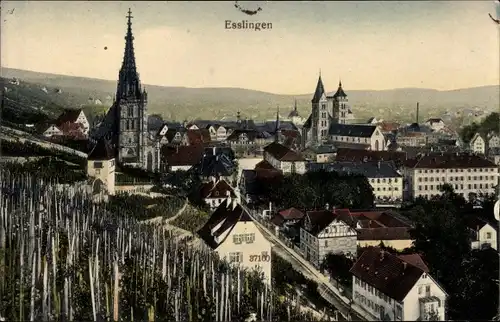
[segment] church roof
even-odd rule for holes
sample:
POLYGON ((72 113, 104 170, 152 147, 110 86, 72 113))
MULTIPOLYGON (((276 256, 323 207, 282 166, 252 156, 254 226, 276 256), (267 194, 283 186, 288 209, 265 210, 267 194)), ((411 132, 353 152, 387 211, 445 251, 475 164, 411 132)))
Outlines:
POLYGON ((88 156, 88 160, 110 160, 114 158, 115 157, 112 149, 108 143, 105 138, 100 138, 97 143, 88 156))
POLYGON ((336 93, 332 96, 335 98, 339 97, 343 97, 343 98, 347 97, 347 96, 344 91, 342 87, 342 83, 340 82, 339 81, 339 86, 336 93))
POLYGON ((374 125, 369 125, 347 124, 336 124, 334 123, 330 125, 329 132, 330 135, 340 136, 357 137, 371 137, 377 127, 374 125))
POLYGON ((314 103, 318 103, 322 96, 325 92, 324 86, 320 75, 318 79, 318 80, 315 92, 311 102, 314 103))
POLYGON ((75 123, 79 116, 82 111, 82 109, 66 109, 58 118, 55 122, 56 126, 60 126, 65 123, 75 123))

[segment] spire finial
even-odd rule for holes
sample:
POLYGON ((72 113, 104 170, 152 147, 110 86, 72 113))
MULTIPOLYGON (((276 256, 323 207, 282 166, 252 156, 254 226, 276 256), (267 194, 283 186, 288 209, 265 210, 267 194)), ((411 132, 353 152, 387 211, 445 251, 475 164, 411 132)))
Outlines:
POLYGON ((319 70, 319 77, 321 77, 321 67, 319 70))
POLYGON ((295 99, 294 106, 294 110, 297 111, 297 99, 295 99))
POLYGON ((339 80, 339 87, 342 87, 342 83, 340 77, 339 80))
POLYGON ((128 18, 128 22, 130 23, 132 18, 134 17, 132 15, 131 17, 131 12, 132 14, 131 9, 132 8, 129 8, 127 18, 128 18))

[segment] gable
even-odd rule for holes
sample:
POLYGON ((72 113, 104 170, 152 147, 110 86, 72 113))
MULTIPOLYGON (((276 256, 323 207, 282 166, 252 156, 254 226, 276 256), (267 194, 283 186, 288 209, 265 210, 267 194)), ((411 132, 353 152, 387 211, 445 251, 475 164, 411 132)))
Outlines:
POLYGON ((226 133, 226 129, 222 126, 220 126, 217 131, 219 133, 226 133))
POLYGON ((197 126, 194 124, 189 127, 187 128, 190 130, 198 130, 199 129, 198 126, 197 126))
POLYGON ((327 235, 331 233, 335 234, 336 233, 353 234, 357 234, 357 232, 351 227, 341 220, 335 219, 326 227, 322 230, 318 237, 323 237, 323 235, 327 235))
POLYGON ((160 136, 164 136, 167 132, 168 131, 168 127, 165 123, 160 130, 159 134, 160 136))

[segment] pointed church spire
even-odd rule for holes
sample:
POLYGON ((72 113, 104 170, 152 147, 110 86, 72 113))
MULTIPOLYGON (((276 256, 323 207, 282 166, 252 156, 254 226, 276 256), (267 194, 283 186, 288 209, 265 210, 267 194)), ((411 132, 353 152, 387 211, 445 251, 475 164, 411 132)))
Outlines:
POLYGON ((117 99, 141 99, 142 94, 139 77, 137 71, 133 43, 134 38, 132 32, 132 18, 131 11, 129 7, 127 18, 127 32, 125 38, 125 48, 123 62, 119 74, 117 93, 117 99))
POLYGON ((314 103, 318 103, 321 98, 321 97, 325 92, 323 84, 321 77, 321 70, 320 72, 316 88, 313 98, 311 102, 314 103))
POLYGON ((297 112, 298 112, 297 109, 297 99, 295 99, 294 104, 294 111, 297 112))
POLYGON ((336 98, 340 97, 344 98, 348 97, 347 96, 344 91, 342 87, 342 83, 340 79, 339 80, 339 85, 337 91, 334 95, 333 97, 336 98))

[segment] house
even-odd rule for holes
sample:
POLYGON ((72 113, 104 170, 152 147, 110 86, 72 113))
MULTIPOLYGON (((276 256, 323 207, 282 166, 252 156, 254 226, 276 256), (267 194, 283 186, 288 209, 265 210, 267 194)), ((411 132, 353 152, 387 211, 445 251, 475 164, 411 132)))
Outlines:
POLYGON ((356 243, 357 237, 357 231, 347 223, 340 219, 338 215, 329 210, 320 210, 318 211, 307 211, 303 219, 303 222, 300 228, 300 248, 305 258, 318 268, 327 254, 332 253, 356 254, 357 247, 356 243))
POLYGON ((82 132, 84 135, 88 135, 90 125, 87 118, 84 113, 82 109, 67 109, 61 114, 55 122, 55 125, 59 127, 60 126, 65 123, 69 122, 70 123, 78 123, 82 125, 82 132))
POLYGON ((210 143, 211 137, 210 133, 208 129, 190 129, 185 132, 187 139, 187 145, 196 145, 210 143))
POLYGON ((424 125, 429 127, 432 131, 439 131, 445 127, 446 125, 442 119, 440 118, 429 118, 424 124, 424 125))
POLYGON ((109 195, 115 195, 115 156, 112 149, 108 144, 105 139, 101 138, 89 154, 87 164, 87 176, 95 178, 92 184, 94 189, 102 185, 106 188, 109 195))
POLYGON ((205 180, 212 178, 218 179, 223 178, 227 180, 231 180, 236 178, 232 178, 233 174, 236 174, 237 166, 227 153, 223 153, 223 150, 221 150, 216 147, 211 147, 209 148, 205 148, 203 155, 200 162, 194 166, 194 170, 205 180))
POLYGON ((47 137, 58 136, 63 135, 63 132, 55 125, 50 125, 44 130, 43 131, 43 136, 47 137))
POLYGON ((361 307, 371 314, 375 320, 396 321, 419 321, 423 320, 446 321, 445 317, 447 294, 443 289, 429 274, 427 270, 412 263, 413 256, 401 258, 377 247, 369 247, 361 255, 350 270, 353 275, 353 298, 354 304, 361 307))
POLYGON ((363 162, 376 161, 394 161, 397 167, 403 163, 407 158, 406 152, 400 151, 373 151, 354 149, 342 148, 338 148, 335 159, 337 161, 363 162))
POLYGON ((332 162, 335 158, 337 150, 333 145, 321 145, 319 146, 311 146, 302 151, 301 154, 305 156, 308 159, 314 162, 321 163, 332 162))
POLYGON ((494 225, 489 223, 483 219, 478 217, 470 217, 467 221, 467 225, 471 232, 471 249, 477 249, 492 248, 496 250, 498 249, 498 242, 497 229, 494 225))
POLYGON ((410 131, 408 132, 398 132, 396 136, 396 142, 399 146, 404 147, 404 146, 415 147, 421 147, 425 146, 428 142, 428 133, 420 131, 410 131))
POLYGON ((343 147, 366 150, 382 151, 387 149, 384 137, 379 127, 375 125, 345 124, 331 124, 329 131, 329 137, 331 142, 335 144, 335 146, 339 148, 343 147))
POLYGON ((305 214, 301 211, 293 207, 291 208, 280 211, 274 215, 271 221, 275 226, 280 227, 288 226, 296 224, 304 218, 305 214))
POLYGON ((235 199, 229 197, 221 203, 210 217, 204 226, 197 232, 206 245, 218 253, 219 257, 226 260, 233 265, 239 265, 250 270, 257 269, 263 272, 266 283, 271 283, 271 244, 264 236, 258 228, 249 214, 235 199))
POLYGON ((226 141, 230 144, 231 147, 247 147, 253 145, 264 145, 269 143, 273 141, 273 136, 267 132, 263 131, 259 131, 254 129, 236 129, 227 137, 226 141))
POLYGON ((177 146, 173 147, 167 146, 161 146, 161 156, 162 166, 165 171, 177 171, 179 170, 186 171, 190 169, 201 161, 203 157, 205 148, 203 145, 190 145, 186 146, 177 146))
POLYGON ((474 135, 469 144, 470 146, 471 151, 478 154, 482 154, 484 155, 487 150, 487 141, 485 137, 481 134, 479 132, 474 135))
POLYGON ((206 126, 209 131, 211 140, 211 141, 215 142, 215 141, 219 142, 223 142, 226 140, 228 133, 227 128, 219 124, 210 124, 206 126))
POLYGON ((487 147, 486 152, 488 149, 495 148, 499 148, 500 146, 500 136, 497 134, 493 132, 492 132, 488 134, 487 139, 487 147))
POLYGON ((455 192, 466 198, 472 193, 477 194, 490 194, 494 193, 498 182, 498 167, 491 161, 480 156, 460 153, 443 153, 439 154, 430 154, 420 155, 413 159, 406 160, 403 168, 403 172, 406 182, 407 197, 411 199, 421 196, 427 198, 441 194, 440 187, 445 184, 449 184, 453 187, 455 192))
POLYGON ((392 247, 398 250, 403 250, 412 246, 413 242, 410 233, 412 225, 404 220, 394 212, 386 211, 351 211, 348 209, 335 209, 334 212, 345 222, 350 223, 351 226, 355 226, 358 233, 357 240, 358 247, 378 246, 381 242, 386 246, 392 247))
POLYGON ((292 150, 277 142, 273 142, 264 148, 264 160, 271 164, 274 168, 283 172, 284 173, 297 173, 302 174, 306 172, 306 161, 304 157, 298 153, 292 150))
POLYGON ((354 163, 346 161, 337 161, 329 163, 308 163, 308 171, 315 171, 322 170, 330 172, 332 171, 341 173, 356 174, 365 176, 372 187, 375 199, 374 200, 375 204, 382 206, 395 206, 400 205, 403 199, 403 176, 397 169, 395 163, 392 161, 386 161, 366 162, 354 163))
POLYGON ((200 196, 211 209, 214 210, 225 200, 229 197, 233 199, 237 197, 232 187, 223 179, 217 179, 213 176, 212 180, 203 184, 200 189, 200 196))

